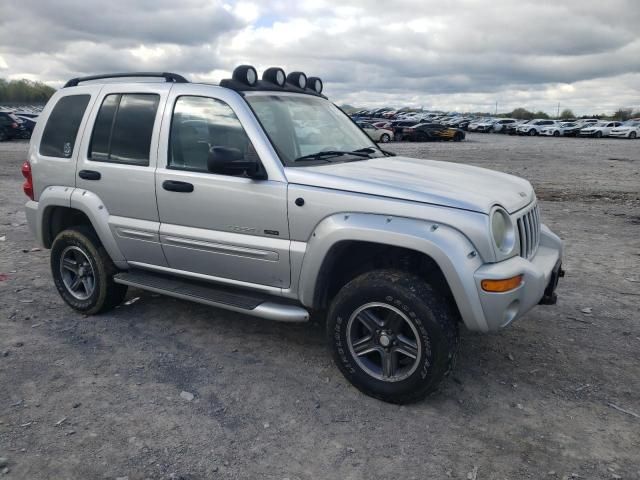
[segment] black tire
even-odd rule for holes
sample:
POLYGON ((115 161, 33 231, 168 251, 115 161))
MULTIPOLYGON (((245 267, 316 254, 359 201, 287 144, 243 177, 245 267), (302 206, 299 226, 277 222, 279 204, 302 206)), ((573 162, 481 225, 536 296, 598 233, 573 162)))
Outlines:
POLYGON ((387 133, 381 135, 380 140, 381 143, 388 143, 390 141, 390 137, 387 133))
POLYGON ((557 129, 555 132, 554 130, 553 136, 555 137, 559 137, 560 135, 559 131, 557 129))
POLYGON ((9 138, 8 137, 4 130, 0 130, 0 141, 5 141, 9 138))
POLYGON ((597 131, 595 134, 595 138, 602 138, 603 135, 601 131, 597 131))
POLYGON ((55 239, 51 248, 50 263, 54 282, 58 291, 65 302, 74 309, 85 314, 90 315, 101 313, 113 308, 121 303, 127 293, 127 286, 118 284, 113 281, 113 277, 118 271, 95 233, 90 227, 82 226, 76 226, 60 232, 55 239), (88 261, 93 279, 93 287, 91 293, 85 298, 77 298, 65 283, 62 266, 63 256, 70 249, 82 253, 88 261))
POLYGON ((632 131, 634 132, 630 132, 629 137, 629 139, 635 139, 637 136, 636 132, 632 131))
POLYGON ((462 141, 463 137, 463 135, 459 132, 457 132, 454 136, 453 140, 454 142, 458 142, 462 141))
POLYGON ((529 130, 528 135, 531 136, 536 136, 538 133, 536 129, 532 128, 533 129, 529 130))
MULTIPOLYGON (((414 402, 435 391, 454 367, 459 345, 459 316, 455 307, 418 276, 397 270, 378 270, 363 274, 348 283, 333 300, 327 316, 327 333, 334 360, 342 373, 354 386, 367 395, 387 402, 400 404, 414 402), (395 363, 398 369, 406 368, 405 376, 378 378, 361 365, 364 353, 357 360, 353 348, 353 340, 349 338, 355 322, 352 318, 361 308, 380 308, 381 303, 394 308, 404 316, 403 323, 416 341, 415 360, 404 357, 403 361, 411 363, 410 367, 400 366, 397 352, 395 363)), ((372 351, 374 361, 383 357, 379 351, 397 349, 396 340, 385 350, 382 346, 382 336, 370 330, 372 343, 377 342, 376 351, 372 351)), ((398 340, 402 334, 392 334, 384 340, 389 346, 389 338, 398 340)))

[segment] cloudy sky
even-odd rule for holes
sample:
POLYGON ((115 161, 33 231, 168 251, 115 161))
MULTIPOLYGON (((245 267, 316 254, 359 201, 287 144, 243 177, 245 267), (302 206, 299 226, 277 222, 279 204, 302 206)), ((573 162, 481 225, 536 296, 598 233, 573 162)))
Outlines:
POLYGON ((620 107, 640 108, 640 0, 392 0, 380 1, 286 0, 264 1, 199 0, 0 0, 0 77, 41 80, 57 87, 72 76, 113 71, 167 70, 181 73, 196 81, 217 82, 239 64, 250 63, 260 69, 280 65, 288 71, 299 70, 324 78, 326 94, 335 102, 363 106, 392 105, 466 111, 492 111, 498 101, 498 111, 508 111, 519 106, 556 113, 557 104, 578 114, 614 110, 620 107))

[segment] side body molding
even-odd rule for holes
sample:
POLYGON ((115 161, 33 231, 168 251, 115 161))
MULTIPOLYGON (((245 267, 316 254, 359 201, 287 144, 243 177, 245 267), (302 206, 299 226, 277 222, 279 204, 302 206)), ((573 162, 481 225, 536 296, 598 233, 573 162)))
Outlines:
POLYGON ((359 213, 340 213, 325 218, 317 225, 308 242, 300 274, 299 287, 299 298, 303 305, 313 308, 319 272, 332 247, 346 241, 362 241, 401 247, 424 253, 433 259, 440 267, 448 283, 466 326, 474 330, 487 331, 487 326, 477 291, 473 273, 483 264, 472 243, 459 231, 446 225, 415 219, 383 215, 359 213))

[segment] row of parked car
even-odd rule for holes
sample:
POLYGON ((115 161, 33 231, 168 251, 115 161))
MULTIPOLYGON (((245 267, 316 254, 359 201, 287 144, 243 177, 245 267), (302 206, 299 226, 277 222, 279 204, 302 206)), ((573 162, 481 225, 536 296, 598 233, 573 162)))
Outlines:
POLYGON ((640 138, 640 117, 624 122, 594 119, 572 119, 556 120, 544 119, 522 120, 508 118, 467 116, 458 114, 446 114, 435 112, 424 112, 412 113, 383 108, 372 110, 363 110, 353 113, 352 117, 375 141, 384 142, 392 140, 451 140, 458 141, 464 139, 464 132, 500 133, 513 135, 544 136, 563 136, 600 137, 640 138))
POLYGON ((522 120, 503 118, 486 118, 470 122, 467 127, 468 131, 472 131, 488 133, 501 133, 534 136, 538 135, 560 137, 560 136, 589 137, 601 138, 606 137, 613 137, 634 139, 640 137, 640 118, 630 120, 625 122, 593 119, 577 119, 554 120, 544 119, 522 120))
POLYGON ((41 110, 37 108, 27 107, 16 109, 0 108, 0 141, 4 141, 14 139, 30 139, 34 128, 41 110))

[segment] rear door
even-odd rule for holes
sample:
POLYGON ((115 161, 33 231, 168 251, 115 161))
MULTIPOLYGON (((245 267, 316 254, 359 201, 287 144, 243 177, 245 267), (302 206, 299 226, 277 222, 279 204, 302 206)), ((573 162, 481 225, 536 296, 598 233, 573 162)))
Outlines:
POLYGON ((124 84, 106 84, 102 90, 89 119, 88 128, 83 138, 76 173, 76 186, 96 195, 108 213, 109 226, 120 249, 126 260, 154 265, 167 266, 159 240, 159 220, 156 202, 154 175, 157 159, 158 132, 163 109, 172 84, 149 83, 124 84))

